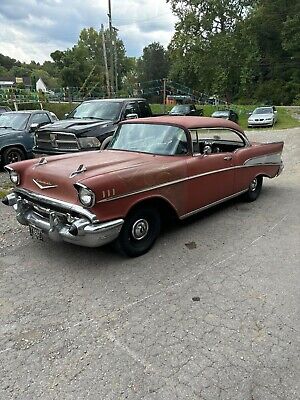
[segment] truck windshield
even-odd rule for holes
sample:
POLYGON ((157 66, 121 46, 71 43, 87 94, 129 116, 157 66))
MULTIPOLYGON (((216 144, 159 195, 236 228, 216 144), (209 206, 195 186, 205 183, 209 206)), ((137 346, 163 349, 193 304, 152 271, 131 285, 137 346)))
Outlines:
POLYGON ((74 110, 69 114, 68 118, 90 119, 109 120, 113 121, 118 119, 121 111, 122 106, 122 102, 114 102, 104 101, 95 101, 85 102, 80 105, 74 110))
POLYGON ((22 130, 26 128, 26 125, 29 118, 30 114, 26 113, 16 112, 7 112, 5 113, 0 115, 0 128, 4 128, 8 129, 9 128, 15 130, 22 130))
POLYGON ((160 155, 179 155, 186 154, 188 150, 186 134, 183 129, 174 126, 154 124, 142 124, 134 123, 132 124, 127 124, 121 125, 115 134, 108 148, 112 150, 120 150, 146 153, 160 155))
POLYGON ((270 107, 266 108, 258 108, 254 110, 253 114, 269 114, 273 113, 273 109, 270 107))

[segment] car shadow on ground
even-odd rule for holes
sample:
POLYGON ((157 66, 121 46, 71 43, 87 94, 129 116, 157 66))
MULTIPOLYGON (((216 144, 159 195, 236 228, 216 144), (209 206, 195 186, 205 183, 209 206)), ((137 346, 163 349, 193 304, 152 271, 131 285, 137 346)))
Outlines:
POLYGON ((51 264, 63 265, 66 268, 79 271, 85 270, 94 271, 104 268, 115 268, 115 271, 125 268, 139 268, 143 265, 147 266, 159 259, 164 263, 172 251, 170 249, 169 243, 174 243, 177 252, 178 246, 184 250, 188 249, 192 250, 197 247, 192 240, 199 243, 203 240, 206 235, 206 230, 201 231, 201 224, 210 224, 209 219, 214 227, 221 216, 226 212, 233 213, 240 213, 239 219, 244 219, 245 212, 249 214, 248 219, 259 205, 260 210, 268 206, 264 200, 277 195, 280 189, 275 186, 266 186, 262 192, 259 199, 255 202, 251 203, 244 202, 241 197, 236 198, 213 207, 182 221, 178 220, 169 221, 163 228, 161 233, 154 246, 147 254, 137 258, 129 258, 117 252, 112 244, 97 248, 88 248, 62 242, 56 243, 48 239, 41 243, 35 243, 35 248, 37 252, 36 256, 46 260, 50 260, 51 264), (195 235, 194 228, 199 229, 199 235, 195 235), (186 241, 184 238, 190 238, 186 241))

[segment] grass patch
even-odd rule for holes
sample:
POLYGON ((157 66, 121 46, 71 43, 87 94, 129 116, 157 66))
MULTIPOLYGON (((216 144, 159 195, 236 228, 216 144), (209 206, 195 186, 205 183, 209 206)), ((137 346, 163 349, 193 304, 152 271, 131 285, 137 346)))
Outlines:
POLYGON ((0 188, 0 199, 4 198, 10 191, 12 189, 8 189, 0 188))
MULTIPOLYGON (((263 128, 266 129, 285 129, 297 127, 300 127, 300 120, 294 118, 289 110, 284 107, 277 107, 278 115, 278 120, 274 127, 275 128, 263 128)), ((239 125, 244 129, 248 129, 247 124, 249 113, 254 111, 257 106, 253 105, 230 105, 230 109, 234 110, 238 114, 239 118, 239 125)), ((203 110, 205 117, 210 117, 214 111, 222 109, 226 109, 226 107, 209 105, 197 105, 196 107, 203 110)), ((171 105, 165 105, 165 109, 163 104, 151 104, 151 109, 154 114, 159 114, 164 113, 164 109, 167 112, 171 110, 173 106, 171 105)), ((259 128, 253 128, 254 130, 259 128)))

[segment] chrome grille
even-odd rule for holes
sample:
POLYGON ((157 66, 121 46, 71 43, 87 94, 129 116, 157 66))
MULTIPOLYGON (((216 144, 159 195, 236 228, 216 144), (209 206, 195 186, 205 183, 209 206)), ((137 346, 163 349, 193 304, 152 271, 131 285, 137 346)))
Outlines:
POLYGON ((71 133, 59 132, 41 131, 36 133, 35 137, 36 143, 36 147, 41 150, 50 150, 71 151, 79 151, 79 144, 77 139, 75 135, 71 133))

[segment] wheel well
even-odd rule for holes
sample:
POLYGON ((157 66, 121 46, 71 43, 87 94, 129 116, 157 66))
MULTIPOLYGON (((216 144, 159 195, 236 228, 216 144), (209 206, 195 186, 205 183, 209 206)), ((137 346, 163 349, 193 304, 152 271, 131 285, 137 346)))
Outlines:
POLYGON ((128 214, 132 213, 134 211, 138 208, 142 206, 151 206, 157 209, 158 210, 163 221, 164 222, 170 221, 171 220, 178 219, 178 215, 175 209, 168 201, 164 199, 159 197, 154 197, 156 198, 151 198, 143 200, 140 201, 133 206, 129 209, 128 214))
POLYGON ((23 152, 25 157, 27 158, 27 154, 26 150, 23 145, 17 144, 10 144, 12 145, 3 146, 5 147, 1 148, 1 154, 3 154, 5 150, 6 150, 10 148, 14 148, 12 147, 18 148, 23 152))

